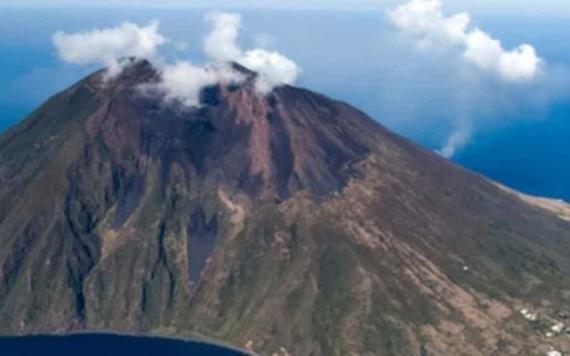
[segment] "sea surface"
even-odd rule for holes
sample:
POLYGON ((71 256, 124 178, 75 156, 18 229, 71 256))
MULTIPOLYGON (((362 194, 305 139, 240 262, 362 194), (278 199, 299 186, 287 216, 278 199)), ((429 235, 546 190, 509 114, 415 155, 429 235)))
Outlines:
MULTIPOLYGON (((424 73, 422 60, 410 62, 411 52, 397 52, 390 43, 394 38, 383 12, 287 11, 242 10, 244 21, 241 41, 245 49, 262 42, 266 47, 283 52, 300 64, 303 70, 299 85, 347 102, 362 110, 389 128, 431 149, 439 148, 450 130, 437 116, 450 110, 442 107, 449 104, 456 90, 436 78, 447 78, 444 73, 424 73)), ((63 9, 0 9, 0 132, 20 121, 49 96, 65 88, 95 69, 60 63, 51 43, 51 37, 57 30, 71 31, 116 25, 127 20, 145 24, 154 19, 161 20, 161 31, 171 39, 166 49, 168 58, 188 58, 197 64, 203 60, 200 49, 205 29, 203 21, 205 10, 63 9), (185 42, 188 47, 182 52, 175 50, 176 44, 185 42)), ((489 110, 481 127, 475 131, 472 138, 453 159, 466 167, 526 193, 570 200, 570 89, 563 88, 546 95, 544 107, 531 110, 520 106, 528 97, 514 103, 511 111, 489 110)), ((546 15, 473 14, 476 24, 501 40, 505 48, 512 48, 525 41, 534 45, 549 67, 560 71, 560 78, 570 78, 570 17, 546 15)), ((432 64, 432 69, 445 71, 445 66, 432 64)), ((569 84, 553 83, 562 87, 569 84)))
POLYGON ((0 337, 0 356, 7 356, 194 356, 210 355, 215 356, 242 356, 246 354, 215 345, 167 338, 118 335, 112 334, 79 334, 64 336, 30 336, 0 337))

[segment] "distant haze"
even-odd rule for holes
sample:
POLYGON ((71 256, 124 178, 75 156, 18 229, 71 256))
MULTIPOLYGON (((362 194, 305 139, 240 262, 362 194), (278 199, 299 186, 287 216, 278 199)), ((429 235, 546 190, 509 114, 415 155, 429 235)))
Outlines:
MULTIPOLYGON (((165 0, 158 2, 151 0, 131 0, 127 2, 120 0, 102 0, 94 1, 72 0, 20 0, 16 2, 11 0, 0 0, 0 7, 108 7, 139 8, 143 7, 152 8, 193 8, 228 9, 253 9, 257 8, 270 9, 323 9, 362 10, 385 9, 405 2, 398 0, 286 0, 221 0, 213 2, 209 0, 165 0)), ((448 5, 451 9, 478 12, 510 14, 516 13, 570 15, 570 8, 566 0, 545 0, 538 2, 534 0, 504 0, 500 1, 492 0, 451 0, 448 5)))

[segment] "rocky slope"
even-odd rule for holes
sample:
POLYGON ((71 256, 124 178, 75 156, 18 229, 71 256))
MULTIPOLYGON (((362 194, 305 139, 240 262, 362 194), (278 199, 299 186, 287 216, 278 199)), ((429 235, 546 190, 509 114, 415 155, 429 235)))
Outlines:
POLYGON ((266 354, 317 355, 543 355, 552 347, 560 351, 570 346, 563 331, 550 331, 570 309, 570 223, 559 215, 421 148, 392 133, 356 109, 307 90, 283 85, 264 97, 253 90, 254 73, 238 67, 250 78, 240 85, 212 87, 202 93, 202 107, 183 111, 162 104, 158 99, 141 94, 140 85, 158 80, 160 74, 142 60, 108 83, 99 71, 50 99, 23 122, 0 136, 0 333, 61 332, 88 329, 108 329, 208 337, 266 354))

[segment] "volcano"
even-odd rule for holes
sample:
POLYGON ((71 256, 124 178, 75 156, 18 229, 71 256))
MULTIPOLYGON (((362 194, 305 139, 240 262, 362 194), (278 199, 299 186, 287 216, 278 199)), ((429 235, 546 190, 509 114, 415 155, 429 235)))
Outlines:
POLYGON ((301 88, 284 85, 263 96, 254 89, 256 74, 234 64, 246 79, 238 84, 213 86, 202 90, 200 107, 182 110, 140 90, 141 86, 159 81, 161 73, 142 59, 125 68, 117 78, 107 79, 103 71, 96 72, 48 100, 26 119, 0 136, 0 334, 61 333, 84 330, 110 330, 152 334, 202 337, 234 345, 261 354, 302 355, 544 355, 551 347, 562 350, 570 345, 564 331, 570 303, 570 208, 562 202, 525 196, 459 166, 391 132, 352 106, 301 88))

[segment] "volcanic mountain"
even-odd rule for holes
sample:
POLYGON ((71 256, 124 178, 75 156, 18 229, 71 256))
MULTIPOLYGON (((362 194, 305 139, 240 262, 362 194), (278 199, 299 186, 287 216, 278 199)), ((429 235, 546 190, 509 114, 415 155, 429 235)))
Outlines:
POLYGON ((137 61, 112 80, 100 70, 48 100, 25 120, 0 136, 0 334, 55 333, 83 330, 112 330, 210 338, 268 355, 544 355, 551 346, 561 350, 569 345, 562 325, 570 307, 570 211, 565 204, 524 196, 468 171, 395 134, 351 106, 304 89, 281 85, 265 96, 254 90, 256 74, 235 65, 247 78, 239 84, 214 86, 203 90, 200 107, 182 110, 140 90, 141 86, 160 80, 160 72, 146 61, 137 61))

